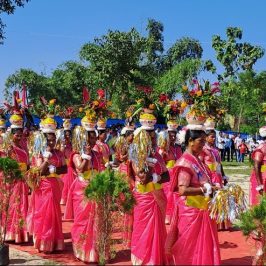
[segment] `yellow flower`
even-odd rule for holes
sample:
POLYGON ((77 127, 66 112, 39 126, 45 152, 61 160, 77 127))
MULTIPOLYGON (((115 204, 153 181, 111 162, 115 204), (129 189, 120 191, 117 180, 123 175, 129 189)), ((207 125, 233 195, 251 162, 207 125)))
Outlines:
POLYGON ((202 96, 202 90, 200 90, 196 92, 197 97, 198 96, 202 96))
POLYGON ((189 88, 185 85, 183 86, 182 87, 183 91, 187 91, 188 89, 189 88))
POLYGON ((22 99, 17 98, 16 101, 17 99, 17 103, 21 103, 22 101, 22 99))
POLYGON ((93 105, 96 106, 100 105, 99 104, 99 103, 96 99, 94 102, 93 100, 93 105))
POLYGON ((186 102, 182 102, 181 104, 181 108, 184 109, 187 107, 187 103, 186 102))
POLYGON ((112 101, 107 101, 107 105, 108 107, 112 105, 112 101))
POLYGON ((79 109, 80 114, 82 111, 83 113, 83 108, 81 106, 79 109))
POLYGON ((175 103, 175 101, 171 100, 170 102, 169 100, 169 105, 174 105, 175 103))
POLYGON ((126 113, 126 117, 128 118, 132 116, 132 112, 128 111, 126 113))
POLYGON ((111 118, 114 118, 112 119, 116 118, 116 115, 113 111, 111 114, 111 118))
POLYGON ((49 104, 53 105, 56 101, 56 99, 51 99, 49 102, 49 104))
POLYGON ((140 100, 136 100, 137 104, 139 104, 143 102, 143 99, 138 99, 140 100))

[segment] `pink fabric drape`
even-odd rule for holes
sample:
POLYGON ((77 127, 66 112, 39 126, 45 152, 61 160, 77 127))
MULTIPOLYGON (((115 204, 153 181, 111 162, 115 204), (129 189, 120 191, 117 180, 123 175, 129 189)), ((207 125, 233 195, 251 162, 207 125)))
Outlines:
POLYGON ((170 231, 167 237, 166 246, 166 251, 172 253, 173 261, 175 265, 220 265, 220 254, 218 238, 216 221, 210 218, 208 210, 205 210, 192 207, 186 205, 186 196, 180 197, 177 190, 179 185, 184 185, 192 187, 198 187, 207 182, 209 182, 210 172, 206 166, 189 153, 184 153, 182 157, 178 160, 174 169, 174 177, 171 182, 170 188, 175 194, 175 207, 173 221, 170 228, 170 231))
MULTIPOLYGON (((33 236, 34 243, 34 247, 40 251, 49 252, 56 250, 64 250, 64 239, 62 229, 62 221, 60 204, 62 188, 63 184, 60 178, 52 177, 42 177, 38 187, 32 194, 28 216, 28 227, 33 236)), ((58 167, 62 166, 63 155, 59 150, 55 150, 50 160, 52 164, 58 167)), ((35 160, 33 160, 33 164, 35 164, 35 160)))
POLYGON ((131 260, 134 265, 161 265, 165 263, 166 259, 164 253, 164 248, 166 237, 165 218, 166 198, 164 193, 162 189, 160 190, 156 190, 152 192, 142 194, 137 192, 134 193, 137 203, 134 209, 134 218, 132 238, 131 253, 131 260))
MULTIPOLYGON (((28 209, 28 196, 29 190, 28 186, 24 180, 19 180, 13 185, 12 192, 9 203, 8 218, 7 223, 6 240, 11 241, 15 241, 16 243, 27 242, 29 241, 28 236, 26 225, 26 220, 28 209)), ((19 163, 23 163, 28 165, 28 156, 27 151, 19 147, 13 146, 13 149, 11 157, 19 163)))

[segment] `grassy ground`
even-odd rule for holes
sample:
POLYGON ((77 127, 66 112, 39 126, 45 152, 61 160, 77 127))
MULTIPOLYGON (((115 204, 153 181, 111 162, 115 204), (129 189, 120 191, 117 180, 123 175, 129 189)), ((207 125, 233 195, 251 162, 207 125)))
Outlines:
POLYGON ((222 162, 225 174, 229 176, 231 175, 238 174, 249 176, 251 173, 252 169, 252 165, 250 165, 250 163, 248 159, 246 159, 244 163, 232 162, 222 162))

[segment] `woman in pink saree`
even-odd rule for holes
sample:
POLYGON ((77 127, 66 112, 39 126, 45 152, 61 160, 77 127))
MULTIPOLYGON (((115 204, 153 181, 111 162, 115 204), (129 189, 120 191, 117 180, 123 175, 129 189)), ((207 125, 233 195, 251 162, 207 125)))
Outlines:
MULTIPOLYGON (((24 180, 16 181, 12 190, 12 194, 9 202, 10 206, 8 212, 7 228, 6 241, 15 241, 15 243, 21 243, 29 241, 28 234, 26 226, 26 220, 28 209, 28 194, 29 190, 28 186, 24 180)), ((12 143, 7 151, 7 156, 17 161, 20 167, 23 176, 26 173, 29 163, 28 151, 21 147, 20 144, 23 133, 23 128, 11 128, 12 139, 12 143)))
POLYGON ((67 169, 67 174, 63 174, 62 179, 64 184, 62 192, 61 204, 63 205, 66 204, 68 193, 71 186, 73 182, 75 177, 75 173, 73 173, 73 169, 70 165, 69 167, 69 161, 72 151, 71 134, 71 130, 64 130, 64 134, 65 142, 63 146, 62 148, 61 146, 61 151, 63 152, 66 162, 68 168, 67 169))
POLYGON ((169 175, 163 159, 160 154, 156 150, 156 137, 154 127, 144 127, 148 129, 146 131, 144 128, 136 130, 134 138, 138 138, 138 134, 145 136, 145 139, 150 138, 152 145, 152 150, 146 162, 144 162, 144 168, 133 161, 132 164, 135 175, 135 186, 134 195, 136 200, 136 204, 134 208, 134 217, 131 250, 131 260, 133 265, 161 265, 165 263, 166 259, 164 253, 164 248, 166 237, 165 216, 166 202, 166 197, 162 188, 162 182, 166 182, 169 181, 169 175))
POLYGON ((254 168, 251 174, 250 181, 250 203, 251 205, 255 205, 259 203, 259 195, 264 195, 262 194, 266 192, 266 126, 260 128, 259 132, 263 140, 263 143, 262 143, 254 150, 252 154, 252 158, 254 162, 254 168))
POLYGON ((165 194, 167 198, 166 217, 165 222, 166 224, 170 224, 172 215, 173 213, 174 200, 174 196, 172 191, 170 191, 170 184, 171 180, 173 177, 173 169, 176 162, 182 155, 182 151, 180 146, 176 144, 176 137, 177 131, 175 128, 169 127, 171 128, 168 128, 169 139, 170 143, 169 148, 167 152, 163 150, 159 149, 159 152, 162 156, 163 157, 170 176, 170 181, 163 184, 163 189, 165 194))
POLYGON ((88 263, 91 262, 98 262, 98 255, 96 247, 97 236, 96 219, 96 210, 97 206, 95 202, 90 201, 85 198, 84 191, 89 183, 89 179, 93 177, 93 174, 101 169, 101 164, 102 158, 100 154, 92 149, 96 142, 96 131, 88 131, 88 143, 85 147, 85 153, 83 154, 76 153, 72 156, 75 169, 77 176, 72 185, 69 192, 67 204, 67 208, 73 211, 74 221, 71 232, 74 256, 80 260, 88 263))
POLYGON ((53 126, 54 130, 44 128, 42 129, 45 134, 47 141, 47 145, 46 152, 41 156, 34 158, 33 156, 32 165, 38 167, 41 174, 41 178, 38 187, 33 191, 30 206, 30 210, 28 214, 28 225, 33 236, 34 246, 40 253, 40 251, 48 253, 64 249, 64 239, 62 229, 62 222, 60 204, 62 186, 62 182, 60 179, 60 174, 64 174, 67 170, 64 157, 61 151, 55 149, 56 140, 55 131, 56 123, 52 118, 48 118, 47 124, 53 126))
MULTIPOLYGON (((131 177, 132 175, 132 168, 130 164, 130 162, 128 158, 128 153, 129 147, 133 140, 134 125, 133 127, 131 127, 127 126, 122 129, 120 138, 124 138, 124 141, 122 141, 122 147, 118 147, 119 145, 118 141, 116 146, 115 144, 116 156, 117 159, 120 163, 118 169, 118 171, 126 176, 128 182, 131 189, 132 191, 134 187, 134 183, 131 177)), ((125 247, 129 249, 131 246, 131 238, 133 227, 133 212, 128 213, 124 214, 123 221, 123 232, 122 237, 125 244, 125 247)))
POLYGON ((166 253, 169 259, 172 255, 174 265, 220 265, 220 255, 218 239, 216 222, 210 218, 208 210, 208 198, 217 188, 210 184, 210 172, 205 164, 203 164, 198 157, 205 144, 205 132, 201 130, 187 130, 185 138, 186 151, 177 162, 174 171, 174 179, 172 180, 170 189, 175 192, 175 207, 173 221, 171 224, 167 239, 166 248, 166 253))

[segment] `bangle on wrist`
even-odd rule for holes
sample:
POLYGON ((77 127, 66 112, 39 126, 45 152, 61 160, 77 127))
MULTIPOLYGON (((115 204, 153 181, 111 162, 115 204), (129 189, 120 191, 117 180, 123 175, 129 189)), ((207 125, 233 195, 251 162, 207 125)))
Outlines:
POLYGON ((259 191, 264 189, 264 186, 262 185, 260 185, 256 187, 256 191, 259 191))
POLYGON ((81 158, 87 160, 91 160, 92 157, 89 155, 83 153, 81 156, 81 158))
POLYGON ((206 188, 206 192, 204 193, 205 197, 207 197, 212 194, 212 188, 210 184, 209 183, 205 183, 203 186, 206 188))

